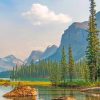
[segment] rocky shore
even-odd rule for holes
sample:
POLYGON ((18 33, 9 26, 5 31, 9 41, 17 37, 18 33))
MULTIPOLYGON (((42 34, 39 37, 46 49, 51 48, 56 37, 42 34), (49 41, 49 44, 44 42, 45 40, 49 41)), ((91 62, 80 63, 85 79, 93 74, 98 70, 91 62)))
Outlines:
POLYGON ((38 94, 38 93, 37 89, 33 88, 32 88, 29 86, 20 86, 22 87, 18 87, 13 90, 10 92, 4 95, 4 97, 22 97, 33 96, 37 96, 38 94))

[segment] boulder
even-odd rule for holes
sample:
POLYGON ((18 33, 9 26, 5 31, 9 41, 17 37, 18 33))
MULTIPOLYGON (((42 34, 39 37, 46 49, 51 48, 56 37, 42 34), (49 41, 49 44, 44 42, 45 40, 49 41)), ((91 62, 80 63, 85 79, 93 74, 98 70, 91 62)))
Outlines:
POLYGON ((52 99, 53 100, 77 100, 73 97, 60 97, 52 99))
POLYGON ((18 87, 13 90, 10 92, 4 95, 4 97, 22 97, 33 96, 37 96, 38 94, 38 93, 37 89, 33 88, 32 88, 29 86, 20 86, 22 87, 18 87))

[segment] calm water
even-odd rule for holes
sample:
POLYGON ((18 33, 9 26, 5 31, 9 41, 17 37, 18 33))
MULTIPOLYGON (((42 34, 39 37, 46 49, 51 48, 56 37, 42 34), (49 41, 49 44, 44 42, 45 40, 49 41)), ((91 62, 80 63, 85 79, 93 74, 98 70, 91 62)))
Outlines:
MULTIPOLYGON (((96 94, 90 93, 92 94, 82 93, 78 91, 66 90, 59 88, 54 88, 50 87, 52 88, 48 87, 36 87, 38 90, 39 91, 38 100, 52 100, 54 98, 62 96, 65 96, 73 98, 72 100, 100 100, 100 97, 95 95, 96 94)), ((10 87, 2 87, 4 86, 0 87, 0 100, 34 100, 34 98, 33 97, 23 98, 14 98, 6 99, 8 98, 3 98, 2 95, 12 90, 14 88, 10 87)), ((100 90, 98 90, 98 93, 100 93, 100 90)))

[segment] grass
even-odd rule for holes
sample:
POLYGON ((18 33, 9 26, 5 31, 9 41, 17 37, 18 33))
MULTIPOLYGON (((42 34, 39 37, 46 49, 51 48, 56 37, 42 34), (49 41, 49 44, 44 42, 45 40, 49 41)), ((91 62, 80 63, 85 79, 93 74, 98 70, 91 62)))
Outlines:
POLYGON ((21 78, 17 80, 22 81, 30 81, 39 82, 37 81, 42 82, 48 82, 50 80, 47 78, 22 78, 21 80, 21 78))
POLYGON ((100 82, 89 82, 79 81, 76 81, 72 82, 68 82, 64 85, 66 85, 66 87, 79 88, 84 88, 91 87, 89 88, 94 87, 100 87, 100 82))
POLYGON ((51 86, 53 84, 50 82, 42 82, 36 81, 38 82, 25 81, 19 81, 21 82, 15 81, 7 81, 3 80, 5 81, 0 81, 0 85, 4 85, 7 86, 11 85, 12 86, 16 86, 20 84, 20 85, 24 85, 37 86, 51 86))
MULTIPOLYGON (((0 80, 0 85, 9 86, 9 85, 13 86, 24 85, 37 86, 52 86, 52 83, 48 81, 16 81, 4 80, 0 80)), ((79 81, 75 81, 73 82, 66 82, 65 86, 68 88, 69 87, 78 88, 91 87, 100 87, 100 82, 92 82, 94 83, 89 82, 79 81)), ((61 86, 63 86, 63 84, 58 85, 61 86)))

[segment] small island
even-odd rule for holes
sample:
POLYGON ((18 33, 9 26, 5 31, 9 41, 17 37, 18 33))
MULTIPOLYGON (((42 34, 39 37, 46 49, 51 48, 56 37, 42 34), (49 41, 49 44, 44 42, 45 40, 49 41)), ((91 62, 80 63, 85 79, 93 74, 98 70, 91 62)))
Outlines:
POLYGON ((33 96, 37 96, 38 94, 38 93, 37 89, 33 88, 32 88, 29 86, 20 86, 22 87, 18 87, 13 90, 10 92, 5 94, 4 97, 8 97, 6 98, 13 97, 22 97, 33 96))

